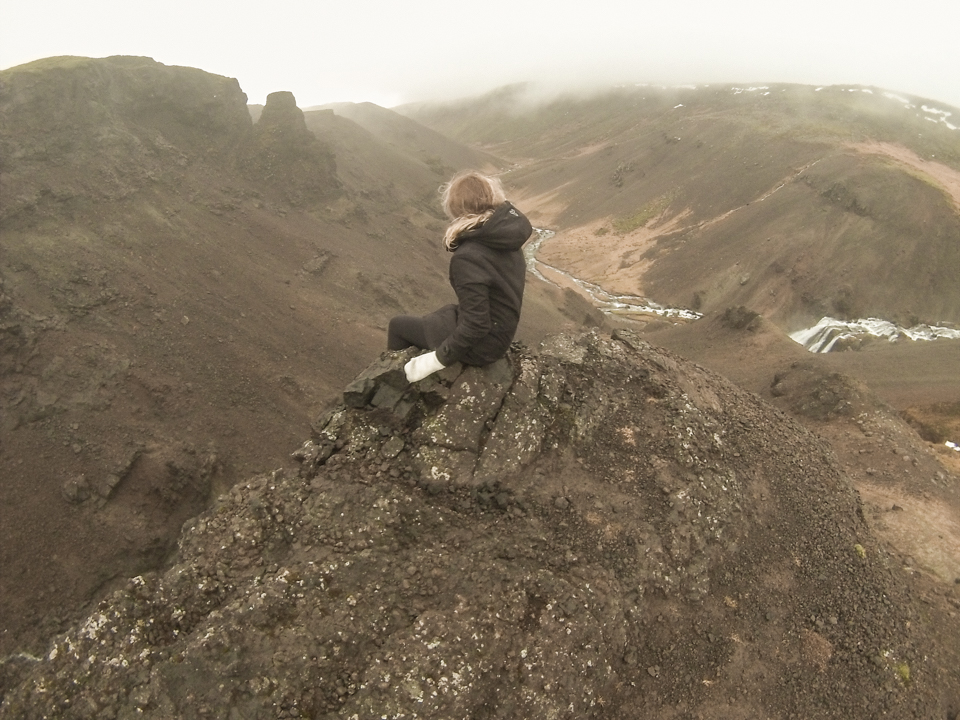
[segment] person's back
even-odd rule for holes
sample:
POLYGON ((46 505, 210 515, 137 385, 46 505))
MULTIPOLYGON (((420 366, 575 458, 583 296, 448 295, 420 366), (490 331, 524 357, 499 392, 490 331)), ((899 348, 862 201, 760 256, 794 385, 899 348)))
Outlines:
POLYGON ((503 357, 514 337, 519 321, 525 282, 526 268, 521 248, 532 230, 526 218, 509 203, 503 203, 483 225, 462 234, 450 264, 450 281, 457 293, 459 302, 459 321, 456 329, 437 349, 438 360, 446 366, 457 360, 474 365, 484 365, 503 357))
POLYGON ((392 319, 388 333, 388 346, 392 351, 414 346, 433 351, 409 361, 406 368, 408 379, 413 382, 455 362, 484 366, 503 357, 515 335, 521 311, 526 269, 521 247, 532 234, 532 228, 526 217, 507 200, 497 180, 475 173, 457 175, 447 186, 444 193, 444 208, 452 221, 445 234, 444 245, 452 254, 449 277, 459 302, 422 317, 399 316, 392 319))

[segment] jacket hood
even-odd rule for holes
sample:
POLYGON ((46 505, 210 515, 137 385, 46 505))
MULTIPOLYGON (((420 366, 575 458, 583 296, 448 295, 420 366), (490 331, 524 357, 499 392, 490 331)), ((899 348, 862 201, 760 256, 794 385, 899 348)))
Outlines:
POLYGON ((532 233, 532 226, 524 214, 517 209, 509 202, 505 202, 497 208, 489 219, 480 226, 464 232, 459 235, 457 239, 458 246, 462 246, 467 241, 479 242, 493 249, 500 250, 516 250, 520 249, 532 233))

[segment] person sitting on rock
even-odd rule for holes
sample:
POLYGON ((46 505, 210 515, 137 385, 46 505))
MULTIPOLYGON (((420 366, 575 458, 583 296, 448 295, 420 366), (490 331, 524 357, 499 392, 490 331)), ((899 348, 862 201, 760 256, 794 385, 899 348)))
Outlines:
POLYGON ((475 172, 465 172, 456 175, 443 187, 443 210, 451 220, 443 239, 444 247, 453 254, 449 265, 449 279, 459 301, 422 317, 403 315, 392 318, 388 330, 388 349, 395 350, 416 347, 431 351, 410 360, 405 366, 406 378, 413 383, 456 362, 480 366, 494 362, 505 355, 514 337, 519 321, 525 281, 525 261, 521 248, 532 233, 532 226, 526 217, 508 201, 498 180, 475 172))

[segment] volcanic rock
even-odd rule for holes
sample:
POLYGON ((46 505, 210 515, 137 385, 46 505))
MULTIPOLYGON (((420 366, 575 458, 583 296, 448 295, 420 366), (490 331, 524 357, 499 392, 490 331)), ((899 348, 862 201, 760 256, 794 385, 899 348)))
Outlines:
POLYGON ((306 127, 303 112, 298 108, 293 93, 282 91, 270 94, 254 129, 254 143, 246 168, 253 178, 279 189, 294 206, 334 196, 341 190, 336 175, 336 165, 332 152, 306 127))
POLYGON ((236 80, 190 68, 167 66, 147 58, 122 56, 96 60, 78 57, 50 58, 7 70, 0 91, 0 152, 4 159, 5 185, 16 192, 5 194, 0 220, 62 208, 63 204, 116 200, 165 180, 176 180, 190 163, 199 161, 232 168, 238 149, 249 145, 252 129, 245 96, 236 80), (107 172, 91 171, 106 166, 107 172))
MULTIPOLYGON (((922 616, 864 522, 859 502, 825 444, 781 412, 702 369, 621 331, 614 338, 592 334, 555 337, 535 352, 515 345, 504 361, 487 368, 450 367, 441 377, 404 387, 396 405, 373 406, 378 388, 330 409, 314 425, 314 436, 298 453, 300 475, 275 471, 236 485, 209 511, 184 527, 175 564, 163 573, 135 577, 75 629, 55 639, 42 659, 5 662, 2 717, 352 717, 537 718, 792 717, 815 718, 946 717, 935 690, 939 672, 922 616)), ((367 375, 387 382, 409 353, 386 353, 367 375)))

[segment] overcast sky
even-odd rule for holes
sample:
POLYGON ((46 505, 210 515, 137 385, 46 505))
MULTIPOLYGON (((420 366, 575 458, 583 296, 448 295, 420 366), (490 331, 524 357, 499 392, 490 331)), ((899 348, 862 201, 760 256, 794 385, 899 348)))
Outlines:
POLYGON ((473 95, 507 83, 529 80, 565 83, 649 82, 671 84, 800 82, 813 85, 862 84, 917 95, 960 107, 960 0, 810 0, 786 2, 779 0, 594 0, 566 6, 545 0, 445 0, 311 0, 258 0, 0 0, 0 69, 59 54, 98 57, 121 54, 147 56, 168 65, 185 65, 236 78, 252 103, 263 103, 268 92, 292 90, 301 108, 333 101, 371 101, 387 107, 409 101, 473 95))

